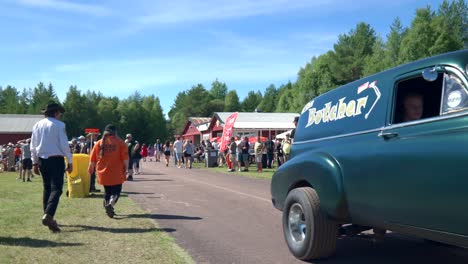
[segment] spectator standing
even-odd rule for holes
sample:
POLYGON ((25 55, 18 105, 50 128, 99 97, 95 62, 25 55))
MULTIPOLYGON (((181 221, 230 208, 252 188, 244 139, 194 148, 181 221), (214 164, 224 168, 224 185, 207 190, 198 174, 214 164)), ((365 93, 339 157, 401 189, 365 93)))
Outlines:
POLYGON ((30 146, 30 139, 27 139, 25 143, 21 145, 22 159, 21 158, 22 165, 21 174, 23 182, 25 182, 26 175, 27 173, 27 181, 31 183, 32 171, 32 164, 30 146))
MULTIPOLYGON (((93 147, 95 145, 99 134, 97 133, 90 133, 88 134, 87 135, 87 141, 83 136, 81 137, 85 139, 85 143, 81 150, 81 153, 90 155, 93 147)), ((98 189, 96 189, 96 174, 95 172, 90 175, 90 187, 89 192, 100 192, 100 190, 98 189)))
POLYGON ((105 127, 102 139, 97 142, 92 149, 88 169, 89 174, 97 172, 98 179, 98 183, 104 186, 105 191, 104 200, 104 206, 106 210, 106 214, 111 218, 115 216, 114 207, 120 197, 122 186, 126 179, 126 173, 128 170, 128 160, 129 158, 127 145, 120 138, 116 136, 116 127, 110 124, 105 127))
POLYGON ((133 140, 133 136, 131 134, 127 134, 125 143, 127 144, 127 150, 129 157, 129 161, 127 179, 128 181, 132 181, 133 180, 133 176, 134 170, 133 171, 134 165, 134 164, 137 160, 137 157, 135 157, 135 154, 138 149, 139 149, 139 145, 138 142, 133 140))
POLYGON ((231 137, 230 142, 228 146, 228 153, 231 166, 229 168, 229 172, 233 172, 236 170, 237 150, 237 145, 234 137, 231 137))
POLYGON ((140 152, 143 162, 146 162, 146 159, 148 155, 148 149, 145 143, 143 143, 141 148, 141 152, 140 152))
POLYGON ((149 161, 152 161, 152 159, 154 156, 155 152, 154 147, 150 144, 149 143, 148 150, 148 155, 149 161))
POLYGON ((15 168, 19 171, 21 176, 21 168, 20 170, 21 165, 20 162, 22 154, 19 142, 18 145, 17 143, 14 149, 14 151, 15 159, 14 157, 15 163, 15 168))
POLYGON ((267 157, 267 168, 272 168, 272 165, 274 156, 275 144, 271 138, 271 137, 265 142, 265 146, 267 157))
POLYGON ((250 146, 248 141, 248 137, 246 136, 245 136, 243 142, 242 140, 241 147, 242 159, 244 163, 245 169, 244 167, 244 171, 248 171, 249 165, 249 150, 250 146))
POLYGON ((282 143, 282 139, 280 138, 279 137, 276 143, 277 159, 278 167, 280 167, 284 162, 284 156, 282 143))
POLYGON ((136 148, 134 152, 134 156, 133 156, 135 160, 134 160, 133 164, 134 168, 134 172, 136 175, 140 174, 140 161, 142 157, 141 154, 141 150, 142 146, 138 141, 134 141, 136 142, 136 148))
POLYGON ((263 147, 264 147, 262 142, 261 141, 261 137, 259 136, 257 136, 257 140, 255 144, 254 145, 255 159, 257 167, 257 172, 262 172, 262 163, 263 147))
POLYGON ((80 149, 80 153, 87 154, 88 154, 87 149, 87 145, 86 138, 82 135, 78 137, 79 142, 78 142, 80 149))
POLYGON ((8 145, 6 153, 7 161, 7 165, 8 171, 15 171, 15 164, 16 166, 15 159, 14 147, 13 143, 10 142, 8 145))
POLYGON ((176 160, 178 168, 181 168, 182 161, 183 149, 183 143, 180 138, 179 136, 176 141, 175 141, 173 146, 174 148, 174 156, 176 160))
POLYGON ((77 140, 78 139, 74 138, 71 141, 71 150, 73 154, 77 153, 81 153, 81 149, 80 145, 77 140))
POLYGON ((154 143, 155 155, 156 162, 160 162, 161 157, 163 150, 163 145, 160 141, 160 139, 157 139, 155 145, 154 143))
POLYGON ((299 117, 300 116, 296 116, 293 121, 295 128, 293 129, 292 130, 290 134, 291 144, 293 143, 295 135, 296 128, 298 123, 299 117))
POLYGON ((190 140, 186 140, 184 145, 183 148, 183 154, 186 162, 185 163, 185 168, 187 168, 191 169, 192 167, 192 156, 194 152, 193 146, 190 140))
POLYGON ((287 134, 285 139, 282 145, 282 148, 284 156, 284 162, 287 162, 290 158, 291 141, 290 136, 291 135, 287 134))
POLYGON ((169 161, 171 154, 171 150, 170 141, 166 141, 165 145, 164 146, 163 152, 165 157, 166 167, 168 167, 169 161))
POLYGON ((72 173, 72 155, 69 147, 64 123, 60 121, 61 116, 65 111, 63 107, 56 103, 49 103, 43 111, 45 118, 36 123, 33 127, 30 147, 34 173, 42 175, 44 191, 43 194, 43 206, 44 214, 42 218, 42 224, 46 226, 53 232, 60 232, 58 225, 54 218, 62 192, 64 179, 65 163, 64 157, 67 158, 68 164, 66 171, 72 173))
POLYGON ((243 157, 242 156, 242 140, 241 140, 237 143, 236 141, 237 146, 236 155, 238 167, 238 171, 240 172, 241 170, 243 157))

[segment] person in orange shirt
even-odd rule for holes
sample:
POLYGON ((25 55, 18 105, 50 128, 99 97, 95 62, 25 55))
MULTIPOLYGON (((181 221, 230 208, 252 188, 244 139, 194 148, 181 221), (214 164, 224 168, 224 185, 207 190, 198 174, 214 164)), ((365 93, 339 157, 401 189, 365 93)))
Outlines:
POLYGON ((117 136, 116 135, 116 127, 110 124, 105 127, 102 139, 98 141, 92 149, 88 171, 89 174, 93 173, 95 168, 98 178, 98 183, 104 186, 105 191, 104 200, 104 206, 106 210, 106 214, 111 218, 115 216, 114 207, 120 196, 122 185, 126 179, 126 174, 128 170, 128 148, 124 141, 117 136))

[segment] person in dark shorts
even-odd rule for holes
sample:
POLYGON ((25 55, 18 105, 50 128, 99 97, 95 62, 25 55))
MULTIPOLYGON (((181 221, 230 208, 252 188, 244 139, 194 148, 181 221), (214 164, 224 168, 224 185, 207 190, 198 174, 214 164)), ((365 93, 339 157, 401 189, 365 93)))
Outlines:
POLYGON ((166 167, 168 167, 169 161, 171 154, 171 150, 170 141, 166 141, 165 146, 164 144, 163 152, 165 157, 166 167))
POLYGON ((22 162, 22 169, 21 173, 23 182, 25 182, 26 180, 26 173, 27 175, 27 182, 31 182, 32 172, 32 164, 30 146, 30 139, 27 139, 25 144, 21 144, 22 162))

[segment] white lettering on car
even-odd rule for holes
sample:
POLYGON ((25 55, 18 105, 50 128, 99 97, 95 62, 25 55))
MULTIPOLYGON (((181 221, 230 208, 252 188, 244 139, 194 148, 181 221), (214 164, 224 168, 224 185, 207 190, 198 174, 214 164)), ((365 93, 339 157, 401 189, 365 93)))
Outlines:
MULTIPOLYGON (((303 109, 303 113, 308 110, 308 121, 305 127, 307 127, 320 124, 321 122, 326 123, 346 118, 350 118, 361 115, 366 107, 368 100, 369 95, 347 101, 345 96, 341 98, 334 104, 330 102, 325 103, 322 109, 313 108, 314 100, 310 101, 303 109)), ((372 82, 373 83, 368 82, 358 87, 357 94, 361 94, 365 90, 369 88, 373 89, 377 97, 369 110, 365 115, 366 120, 381 97, 381 93, 376 85, 376 81, 372 82)))

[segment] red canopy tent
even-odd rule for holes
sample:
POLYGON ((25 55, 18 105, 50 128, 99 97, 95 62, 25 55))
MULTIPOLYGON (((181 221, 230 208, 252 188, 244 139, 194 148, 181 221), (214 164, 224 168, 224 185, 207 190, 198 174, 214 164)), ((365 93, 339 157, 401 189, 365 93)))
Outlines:
MULTIPOLYGON (((249 142, 249 143, 253 143, 257 142, 257 137, 250 137, 248 138, 249 142)), ((265 142, 269 139, 266 137, 262 136, 260 137, 261 141, 261 142, 265 142)))
POLYGON ((210 139, 210 142, 217 142, 221 140, 221 137, 214 137, 210 139))

